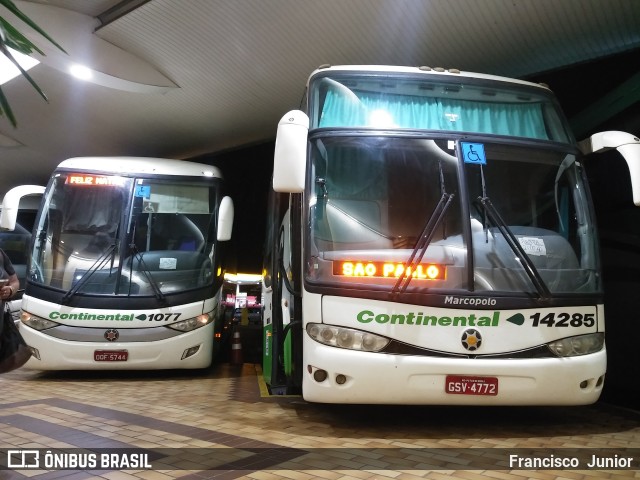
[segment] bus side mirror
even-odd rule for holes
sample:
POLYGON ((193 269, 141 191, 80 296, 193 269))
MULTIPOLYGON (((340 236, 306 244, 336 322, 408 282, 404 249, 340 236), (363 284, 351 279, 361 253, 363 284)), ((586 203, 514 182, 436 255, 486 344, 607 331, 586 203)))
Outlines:
POLYGON ((579 147, 584 154, 596 153, 605 151, 611 149, 615 149, 620 153, 627 163, 629 169, 632 188, 633 201, 636 206, 640 206, 640 139, 629 133, 618 131, 608 131, 597 133, 579 143, 579 147))
POLYGON ((303 112, 296 109, 286 114, 280 121, 278 125, 275 147, 274 158, 273 188, 276 192, 299 193, 304 192, 307 151, 307 138, 309 127, 309 117, 303 112))
POLYGON ((42 195, 46 187, 34 185, 22 185, 10 189, 5 195, 2 202, 2 210, 0 213, 0 230, 14 230, 15 228, 20 201, 24 196, 33 195, 42 195))
POLYGON ((218 220, 217 241, 227 241, 231 239, 234 216, 234 208, 232 199, 226 195, 221 201, 218 214, 218 220))

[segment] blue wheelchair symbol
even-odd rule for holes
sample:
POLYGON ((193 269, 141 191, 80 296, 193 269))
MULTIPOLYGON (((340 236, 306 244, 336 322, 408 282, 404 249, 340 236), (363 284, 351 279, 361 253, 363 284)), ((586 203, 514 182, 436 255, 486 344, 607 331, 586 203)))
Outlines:
POLYGON ((150 190, 151 190, 150 186, 140 185, 136 185, 134 194, 136 197, 149 198, 150 196, 150 190))
POLYGON ((483 144, 475 143, 461 143, 462 149, 465 164, 466 163, 479 164, 486 165, 486 157, 483 144))

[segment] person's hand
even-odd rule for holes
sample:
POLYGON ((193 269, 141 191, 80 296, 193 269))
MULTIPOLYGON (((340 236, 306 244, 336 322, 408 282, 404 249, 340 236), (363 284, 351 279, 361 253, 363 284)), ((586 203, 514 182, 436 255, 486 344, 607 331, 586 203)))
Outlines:
POLYGON ((6 285, 2 287, 0 295, 3 300, 5 300, 9 299, 13 296, 14 292, 12 287, 8 285, 6 285))

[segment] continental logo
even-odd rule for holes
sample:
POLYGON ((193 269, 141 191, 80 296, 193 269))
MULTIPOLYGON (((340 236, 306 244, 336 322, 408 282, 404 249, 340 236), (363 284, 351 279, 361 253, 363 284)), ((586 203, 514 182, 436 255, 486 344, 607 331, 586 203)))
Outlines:
POLYGON ((106 321, 134 321, 134 314, 123 314, 119 313, 113 314, 94 314, 82 312, 78 313, 62 313, 53 311, 49 315, 49 319, 54 320, 80 320, 87 321, 85 320, 106 321))
POLYGON ((427 315, 421 312, 411 312, 404 314, 389 314, 383 313, 377 314, 370 310, 363 310, 357 314, 357 322, 365 324, 373 322, 381 324, 411 325, 422 326, 449 326, 472 327, 495 327, 499 325, 500 317, 500 312, 495 311, 488 317, 485 313, 481 316, 474 314, 470 314, 466 316, 441 316, 427 315))
POLYGON ((131 321, 135 320, 151 322, 175 322, 181 317, 182 313, 143 313, 136 315, 132 313, 124 313, 102 314, 82 312, 74 313, 63 313, 54 311, 49 313, 48 318, 51 320, 69 320, 92 321, 131 321))

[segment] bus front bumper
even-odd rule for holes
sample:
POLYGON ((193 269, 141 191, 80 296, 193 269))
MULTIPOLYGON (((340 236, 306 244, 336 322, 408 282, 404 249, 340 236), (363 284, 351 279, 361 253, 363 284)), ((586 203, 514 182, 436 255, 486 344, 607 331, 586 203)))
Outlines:
POLYGON ((449 405, 585 405, 597 402, 602 391, 606 369, 606 349, 590 355, 562 358, 534 359, 456 359, 401 355, 394 355, 355 351, 321 345, 309 340, 305 345, 303 380, 303 396, 307 401, 323 403, 449 405), (461 385, 461 380, 469 383, 461 385))
POLYGON ((163 340, 144 342, 90 342, 68 341, 50 337, 42 332, 20 325, 20 331, 27 345, 37 350, 39 359, 34 355, 24 367, 40 370, 145 370, 168 369, 190 369, 205 368, 211 365, 213 354, 214 324, 209 324, 196 330, 163 340))

